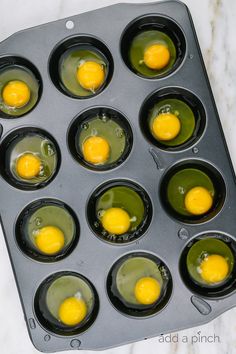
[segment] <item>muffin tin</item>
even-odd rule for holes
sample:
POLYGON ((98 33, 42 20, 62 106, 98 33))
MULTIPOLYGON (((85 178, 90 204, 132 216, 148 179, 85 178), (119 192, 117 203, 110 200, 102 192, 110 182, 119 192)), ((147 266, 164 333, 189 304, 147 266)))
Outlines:
POLYGON ((223 240, 235 255, 235 222, 236 214, 234 203, 236 198, 235 177, 199 47, 191 16, 186 6, 177 0, 147 4, 118 4, 16 33, 0 44, 0 71, 9 65, 22 65, 33 72, 38 82, 38 102, 21 116, 12 117, 0 111, 1 127, 0 208, 1 220, 31 340, 38 350, 49 352, 72 349, 83 349, 87 350, 104 349, 144 339, 173 331, 206 323, 235 305, 235 268, 230 282, 217 291, 200 290, 186 272, 185 263, 189 247, 199 239, 208 237, 223 240), (117 299, 112 280, 123 260, 130 260, 134 257, 145 257, 159 266, 166 280, 164 299, 153 311, 128 311, 126 306, 117 299), (94 168, 83 161, 81 154, 74 145, 78 122, 85 122, 93 112, 108 113, 117 119, 127 134, 126 148, 121 158, 106 168, 94 168), (132 188, 142 196, 145 206, 145 216, 143 224, 131 237, 116 238, 102 237, 96 225, 94 198, 106 190, 107 186, 124 186, 132 188), (106 81, 94 95, 76 98, 59 80, 58 64, 61 54, 70 47, 79 43, 94 46, 103 54, 108 66, 106 81), (8 168, 9 146, 22 135, 33 132, 47 137, 56 149, 57 163, 52 176, 35 187, 14 180, 8 168), (166 197, 167 180, 183 167, 196 168, 209 174, 217 190, 214 208, 206 218, 191 218, 179 215, 170 205, 166 197), (177 58, 171 70, 156 77, 146 78, 138 74, 130 64, 128 54, 129 45, 134 32, 147 26, 164 31, 170 35, 177 49, 177 58), (60 257, 49 258, 38 254, 22 233, 28 220, 40 207, 64 207, 74 220, 74 232, 60 257), (190 140, 178 147, 165 146, 154 139, 147 127, 147 113, 156 98, 180 98, 191 107, 196 119, 195 130, 190 140), (58 279, 73 282, 75 289, 80 283, 88 296, 92 296, 92 308, 82 330, 79 326, 70 331, 51 322, 45 303, 45 291, 58 284, 58 279))

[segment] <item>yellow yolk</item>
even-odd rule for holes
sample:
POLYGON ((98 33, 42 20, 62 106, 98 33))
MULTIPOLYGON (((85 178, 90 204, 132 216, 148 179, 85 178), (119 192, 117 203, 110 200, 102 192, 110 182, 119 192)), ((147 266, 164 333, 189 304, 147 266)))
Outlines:
POLYGON ((72 326, 78 325, 86 316, 87 312, 87 307, 85 302, 81 299, 75 297, 72 297, 65 299, 61 304, 59 308, 59 317, 60 321, 64 323, 65 325, 72 326))
POLYGON ((200 215, 204 214, 209 211, 212 206, 213 202, 213 199, 210 193, 207 189, 203 187, 198 186, 193 188, 188 191, 185 197, 185 206, 188 212, 189 212, 194 215, 200 215))
POLYGON ((141 304, 146 305, 150 305, 157 301, 159 297, 161 292, 161 288, 159 282, 155 279, 151 277, 143 277, 138 280, 135 286, 134 292, 136 300, 141 304))
POLYGON ((229 271, 229 268, 227 260, 222 256, 218 255, 209 255, 201 262, 200 269, 200 274, 203 280, 204 280, 208 283, 216 283, 221 282, 226 279, 227 276, 229 271))
POLYGON ((22 81, 10 81, 5 85, 3 89, 2 96, 4 103, 8 106, 18 108, 25 106, 29 101, 30 99, 30 90, 27 84, 22 81))
POLYGON ((128 213, 124 210, 120 208, 108 208, 104 213, 101 219, 102 226, 103 226, 105 230, 112 234, 119 235, 126 233, 129 230, 130 226, 130 217, 128 213))
POLYGON ((170 60, 170 53, 168 47, 162 44, 155 44, 150 46, 145 50, 144 55, 144 61, 145 65, 151 69, 158 70, 160 70, 167 66, 170 60))
POLYGON ((31 179, 35 177, 39 174, 41 165, 41 160, 35 155, 31 153, 27 153, 22 155, 17 159, 16 164, 16 171, 18 175, 22 178, 27 179, 31 179))
POLYGON ((154 120, 152 126, 152 130, 155 137, 160 140, 166 141, 174 139, 179 133, 181 128, 181 124, 179 119, 174 114, 170 113, 160 113, 154 120))
POLYGON ((108 159, 109 158, 110 148, 108 143, 107 140, 101 137, 97 136, 94 136, 87 138, 84 142, 82 147, 84 158, 87 162, 94 164, 101 164, 105 163, 108 159))
POLYGON ((55 254, 62 250, 64 246, 65 241, 63 232, 58 228, 54 226, 46 226, 36 231, 38 232, 36 234, 35 242, 37 246, 40 251, 46 254, 51 255, 55 254))
POLYGON ((104 83, 105 77, 104 69, 102 65, 98 63, 91 61, 86 61, 80 65, 77 70, 77 79, 79 83, 84 89, 94 91, 100 87, 104 83))

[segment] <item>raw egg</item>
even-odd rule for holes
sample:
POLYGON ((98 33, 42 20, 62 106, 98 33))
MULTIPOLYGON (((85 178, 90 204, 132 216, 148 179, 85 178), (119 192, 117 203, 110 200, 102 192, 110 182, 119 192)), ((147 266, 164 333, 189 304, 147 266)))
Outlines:
POLYGON ((9 170, 12 180, 17 180, 17 186, 30 186, 35 187, 50 179, 54 174, 56 172, 58 160, 57 150, 55 144, 47 137, 38 133, 25 130, 25 133, 16 134, 7 147, 9 153, 9 157, 6 161, 6 170, 9 170))
POLYGON ((109 63, 106 57, 99 51, 95 48, 91 46, 91 48, 78 45, 78 46, 68 49, 62 56, 59 63, 59 72, 61 81, 68 93, 76 97, 85 97, 93 95, 100 91, 104 87, 106 83, 107 78, 109 69, 109 63))
POLYGON ((161 291, 160 283, 154 278, 150 277, 142 277, 136 282, 134 291, 136 300, 141 304, 146 305, 150 305, 157 301, 160 295, 161 291))
POLYGON ((180 121, 177 116, 171 113, 161 113, 155 118, 154 119, 152 127, 153 133, 157 138, 157 139, 166 141, 174 139, 179 133, 181 128, 181 124, 180 121))
POLYGON ((75 130, 73 126, 71 131, 77 132, 74 134, 70 138, 69 144, 74 140, 76 152, 78 152, 79 160, 86 166, 96 170, 107 169, 114 167, 123 161, 123 160, 127 155, 131 146, 132 133, 130 128, 124 117, 121 121, 119 114, 115 111, 109 109, 99 110, 93 109, 87 112, 89 118, 79 119, 78 117, 78 123, 75 124, 75 130))
POLYGON ((156 103, 151 105, 146 112, 143 119, 147 119, 148 123, 146 127, 150 132, 155 139, 157 141, 161 143, 161 145, 169 147, 178 147, 187 142, 192 138, 196 130, 196 125, 195 116, 190 106, 182 100, 173 98, 169 98, 163 99, 157 98, 156 103))
POLYGON ((187 211, 194 215, 201 215, 207 213, 211 208, 213 204, 213 199, 211 194, 208 189, 205 188, 200 186, 196 186, 196 187, 191 188, 186 194, 184 202, 187 211))
POLYGON ((36 177, 39 175, 41 167, 41 162, 40 158, 36 155, 32 153, 25 153, 18 157, 16 163, 16 171, 19 177, 23 179, 31 179, 36 177))
POLYGON ((63 258, 69 252, 71 247, 76 244, 79 234, 79 226, 72 211, 62 202, 50 200, 42 200, 41 203, 36 202, 31 204, 29 208, 27 206, 18 220, 20 231, 17 235, 17 240, 23 252, 30 255, 32 258, 43 261, 51 261, 63 258))
POLYGON ((167 185, 167 198, 170 205, 180 216, 186 216, 190 218, 194 216, 199 216, 206 215, 210 211, 214 204, 214 198, 216 194, 215 188, 213 182, 207 173, 197 168, 193 168, 183 167, 176 172, 171 176, 167 185))
POLYGON ((98 311, 98 300, 96 291, 90 281, 78 273, 66 271, 62 271, 51 275, 40 285, 35 298, 35 307, 38 317, 45 328, 50 329, 50 331, 63 336, 77 335, 81 333, 91 325, 95 319, 98 311))
POLYGON ((74 296, 75 297, 70 297, 64 300, 60 306, 59 309, 59 314, 58 314, 60 321, 69 326, 75 326, 82 322, 86 316, 87 312, 87 307, 85 301, 81 298, 74 296))
POLYGON ((232 251, 229 243, 224 242, 223 238, 210 237, 207 235, 204 237, 200 237, 195 240, 190 244, 186 260, 188 273, 194 281, 194 282, 203 286, 210 287, 214 287, 221 286, 221 284, 229 279, 233 270, 235 260, 234 259, 234 255, 232 251))
POLYGON ((51 255, 55 254, 59 252, 63 249, 65 242, 65 238, 63 233, 58 227, 52 226, 46 226, 37 230, 35 234, 35 242, 38 248, 41 252, 46 254, 51 255))
POLYGON ((211 255, 207 255, 203 260, 200 265, 199 270, 200 274, 204 281, 208 283, 212 284, 224 281, 226 278, 228 274, 229 270, 229 266, 227 261, 223 256, 215 254, 211 255))
POLYGON ((95 199, 93 203, 93 197, 89 200, 93 204, 92 208, 93 208, 94 217, 92 226, 101 238, 114 242, 126 242, 130 240, 134 237, 139 237, 139 229, 142 225, 142 231, 144 230, 148 219, 149 221, 149 215, 147 215, 147 210, 150 206, 149 201, 146 196, 131 186, 126 186, 118 185, 113 187, 108 187, 99 194, 95 193, 95 199), (144 198, 145 198, 145 204, 144 205, 144 198))
POLYGON ((144 61, 145 65, 151 69, 159 70, 162 69, 167 66, 170 60, 170 52, 167 46, 162 44, 155 44, 150 46, 145 49, 144 54, 144 61))
POLYGON ((149 78, 153 78, 161 76, 168 73, 173 67, 176 61, 177 55, 176 49, 175 45, 170 37, 166 33, 156 30, 146 30, 138 33, 131 42, 129 53, 129 59, 131 66, 138 75, 149 78))
POLYGON ((4 66, 4 68, 0 70, 0 110, 4 114, 9 117, 16 117, 24 115, 28 112, 35 106, 38 101, 40 94, 40 81, 39 77, 36 77, 32 71, 27 68, 20 65, 7 65, 9 66, 4 66))
POLYGON ((113 207, 106 210, 104 212, 101 218, 101 223, 105 230, 112 234, 119 235, 126 233, 129 230, 130 226, 130 217, 128 213, 124 210, 121 208, 117 208, 113 207))
POLYGON ((105 78, 105 74, 104 69, 102 65, 96 62, 92 61, 86 61, 82 63, 78 66, 77 73, 77 79, 80 85, 85 89, 94 92, 103 85, 105 78))
POLYGON ((108 142, 105 138, 98 136, 91 136, 84 141, 82 147, 84 159, 88 162, 94 164, 104 164, 108 160, 110 152, 110 147, 108 142))
POLYGON ((25 106, 29 101, 30 99, 30 90, 28 86, 25 82, 14 80, 16 81, 11 81, 6 84, 3 89, 2 93, 2 97, 5 104, 10 107, 17 108, 25 106))
POLYGON ((107 285, 109 297, 116 308, 125 313, 132 316, 144 316, 151 315, 159 311, 168 300, 171 290, 172 284, 170 272, 164 263, 156 257, 142 252, 138 252, 126 255, 117 261, 113 266, 109 272, 107 285))

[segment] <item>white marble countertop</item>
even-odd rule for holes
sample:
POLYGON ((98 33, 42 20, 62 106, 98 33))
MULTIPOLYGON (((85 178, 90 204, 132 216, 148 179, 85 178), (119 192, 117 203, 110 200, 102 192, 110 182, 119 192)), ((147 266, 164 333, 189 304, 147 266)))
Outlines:
MULTIPOLYGON (((236 53, 235 25, 236 11, 236 0, 183 0, 189 7, 193 17, 210 80, 233 163, 236 169, 236 120, 235 116, 236 94, 236 67, 235 63, 236 53)), ((106 354, 139 354, 143 353, 154 354, 158 353, 167 354, 196 354, 236 354, 236 309, 232 309, 207 325, 179 332, 170 342, 169 336, 165 337, 165 342, 161 343, 160 337, 106 351, 106 354), (205 343, 207 337, 210 342, 215 334, 215 343, 205 343), (184 336, 186 336, 188 343, 182 343, 184 336)), ((22 29, 108 5, 119 2, 115 0, 30 0, 0 0, 1 15, 0 28, 0 41, 17 31, 22 29)), ((1 323, 0 338, 0 354, 17 354, 21 353, 28 354, 38 353, 31 343, 27 331, 14 279, 3 236, 0 233, 0 319, 1 323)), ((145 0, 127 1, 123 0, 122 2, 145 2, 145 0)))

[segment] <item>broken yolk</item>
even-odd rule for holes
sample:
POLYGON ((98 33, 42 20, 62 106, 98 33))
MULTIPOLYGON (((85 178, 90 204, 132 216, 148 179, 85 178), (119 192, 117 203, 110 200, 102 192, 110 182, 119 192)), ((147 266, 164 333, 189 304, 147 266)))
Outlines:
POLYGON ((87 307, 85 301, 76 297, 69 297, 62 302, 59 308, 59 318, 62 323, 69 326, 74 326, 79 324, 86 317, 87 313, 87 307))
POLYGON ((201 263, 200 268, 200 274, 203 280, 204 280, 208 283, 212 283, 212 284, 216 283, 221 282, 226 279, 227 276, 229 271, 229 266, 227 260, 222 256, 214 254, 215 255, 210 255, 205 258, 201 263))
POLYGON ((162 44, 155 44, 150 46, 145 50, 144 55, 144 62, 147 67, 151 69, 158 70, 160 70, 167 66, 170 60, 170 53, 168 47, 162 44))
POLYGON ((130 226, 130 217, 128 213, 124 210, 120 208, 110 208, 106 210, 105 211, 103 215, 102 214, 101 223, 105 230, 112 234, 119 235, 126 233, 129 230, 130 226))
POLYGON ((211 208, 213 203, 213 199, 210 193, 207 189, 203 187, 198 186, 193 188, 188 191, 185 197, 185 201, 184 201, 187 211, 194 215, 200 215, 204 214, 210 210, 211 208))
POLYGON ((31 153, 27 153, 22 155, 17 159, 16 164, 16 171, 19 176, 24 179, 31 179, 35 177, 39 174, 41 165, 41 160, 35 155, 31 153))
POLYGON ((160 296, 161 290, 161 288, 159 282, 155 279, 151 277, 143 277, 138 280, 135 286, 134 292, 136 300, 141 304, 146 305, 150 305, 157 301, 160 296))
POLYGON ((35 242, 37 246, 40 251, 46 254, 51 255, 55 254, 62 250, 64 246, 65 241, 63 232, 57 227, 53 226, 46 226, 36 231, 38 232, 36 234, 35 242))
POLYGON ((106 139, 103 138, 98 136, 91 136, 85 140, 82 147, 84 158, 87 162, 94 164, 103 164, 108 160, 110 151, 110 147, 106 139))
POLYGON ((78 67, 77 72, 77 79, 79 83, 84 89, 94 91, 101 87, 104 82, 105 78, 104 68, 101 64, 91 61, 85 61, 78 67))
POLYGON ((29 102, 30 98, 30 90, 27 84, 22 81, 19 81, 15 80, 9 82, 5 85, 3 89, 2 96, 4 103, 8 106, 16 108, 19 108, 24 106, 29 102))
POLYGON ((171 113, 160 113, 154 120, 152 126, 152 130, 155 137, 160 140, 167 141, 174 139, 179 133, 181 128, 181 124, 179 118, 178 120, 177 116, 171 113))

